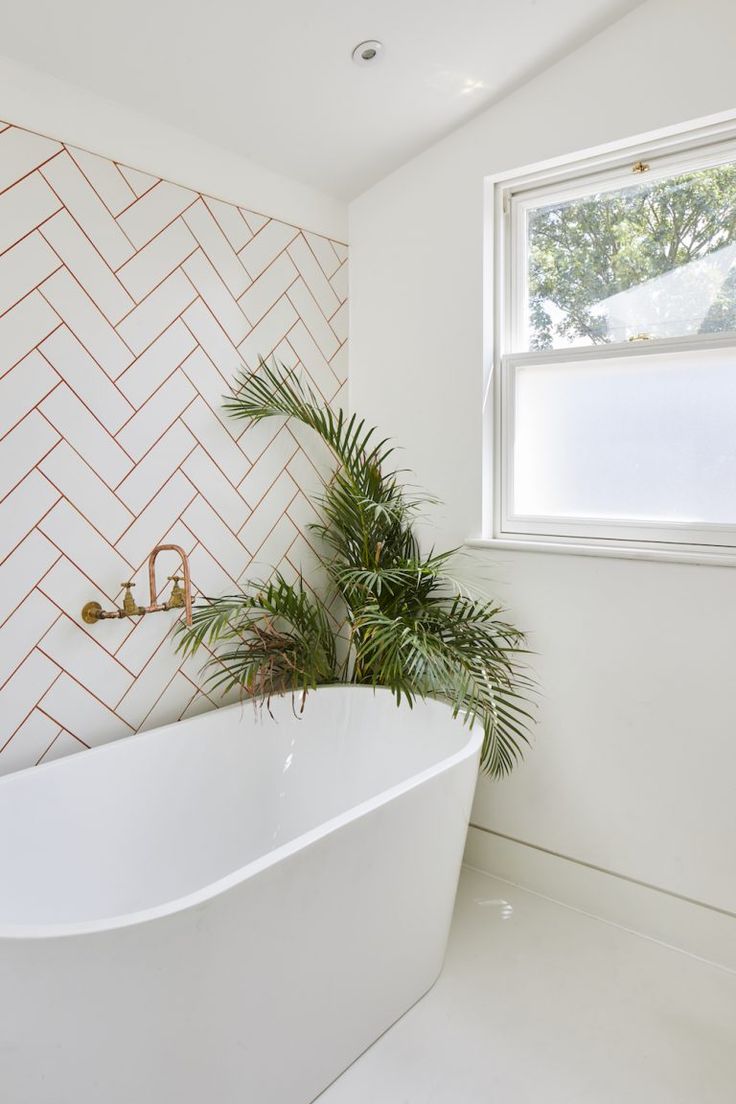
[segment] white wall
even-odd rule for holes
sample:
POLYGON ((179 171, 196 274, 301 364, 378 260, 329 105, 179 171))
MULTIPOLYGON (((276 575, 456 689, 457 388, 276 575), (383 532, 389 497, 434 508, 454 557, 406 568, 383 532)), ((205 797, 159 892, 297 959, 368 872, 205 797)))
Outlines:
MULTIPOLYGON (((736 702, 733 687, 736 662, 736 573, 734 569, 525 552, 477 552, 475 559, 530 636, 543 689, 535 748, 512 777, 501 783, 480 783, 474 821, 492 830, 725 909, 736 911, 736 801, 736 702)), ((400 440, 417 478, 447 504, 434 514, 434 540, 452 545, 480 532, 482 327, 482 210, 484 176, 736 107, 733 67, 736 7, 726 0, 649 0, 625 19, 361 196, 351 206, 351 406, 400 440)))
POLYGON ((66 142, 180 184, 344 242, 347 234, 347 204, 177 129, 0 55, 0 119, 66 142))

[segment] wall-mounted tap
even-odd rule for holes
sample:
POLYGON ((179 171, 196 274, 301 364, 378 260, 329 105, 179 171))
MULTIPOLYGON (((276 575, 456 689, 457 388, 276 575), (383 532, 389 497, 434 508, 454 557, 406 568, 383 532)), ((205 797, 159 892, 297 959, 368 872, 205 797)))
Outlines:
POLYGON ((185 618, 187 625, 192 625, 192 615, 191 610, 192 604, 190 570, 187 554, 180 546, 163 544, 154 548, 149 557, 148 563, 150 604, 147 608, 147 612, 155 612, 175 608, 185 607, 185 618), (156 602, 157 591, 155 576, 155 564, 157 556, 162 551, 174 551, 178 553, 181 559, 183 576, 172 576, 168 579, 174 583, 169 600, 162 604, 156 602), (178 583, 183 578, 184 585, 183 593, 178 583))
POLYGON ((137 605, 132 594, 133 580, 121 584, 124 588, 123 606, 110 611, 104 610, 96 600, 86 603, 81 612, 82 620, 89 625, 100 620, 142 616, 148 613, 184 608, 187 626, 192 624, 192 602, 191 581, 188 556, 180 546, 163 544, 153 548, 148 560, 149 590, 149 605, 145 607, 137 605), (173 585, 169 598, 163 603, 158 603, 155 573, 155 561, 160 551, 173 551, 179 554, 182 566, 182 575, 168 576, 173 585), (183 590, 178 584, 183 581, 184 585, 183 590))

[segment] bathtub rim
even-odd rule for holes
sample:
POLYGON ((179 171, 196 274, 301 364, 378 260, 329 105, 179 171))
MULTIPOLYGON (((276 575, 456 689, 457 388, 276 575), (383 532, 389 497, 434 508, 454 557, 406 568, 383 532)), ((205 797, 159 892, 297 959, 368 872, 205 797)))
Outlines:
MULTIPOLYGON (((424 700, 444 706, 448 712, 448 719, 465 727, 467 739, 460 749, 424 770, 335 816, 193 892, 152 907, 97 920, 55 924, 0 924, 0 941, 56 939, 110 932, 147 924, 202 905, 355 821, 473 757, 479 760, 484 730, 479 722, 469 725, 460 716, 452 717, 452 705, 428 694, 424 700)), ((131 741, 152 737, 186 722, 175 721, 75 754, 100 754, 117 750, 131 741)), ((389 688, 336 683, 309 690, 310 695, 338 689, 396 697, 389 688)), ((15 771, 0 780, 0 794, 4 781, 39 769, 68 767, 76 755, 15 771)), ((246 700, 217 708, 218 714, 244 709, 251 703, 246 700)), ((301 692, 288 691, 273 697, 284 698, 301 692)), ((403 702, 395 708, 402 710, 408 708, 403 702)), ((206 713, 186 720, 197 721, 206 713)))

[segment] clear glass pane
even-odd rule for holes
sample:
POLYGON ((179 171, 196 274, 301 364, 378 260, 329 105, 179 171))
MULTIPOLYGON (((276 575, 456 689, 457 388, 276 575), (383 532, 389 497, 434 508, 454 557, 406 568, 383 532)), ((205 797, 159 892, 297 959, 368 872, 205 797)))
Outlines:
POLYGON ((526 348, 539 349, 621 342, 643 335, 652 338, 736 330, 736 165, 731 164, 650 182, 644 177, 631 187, 530 210, 527 223, 527 266, 528 288, 526 348))
POLYGON ((736 349, 577 361, 573 363, 518 367, 515 371, 514 468, 512 512, 518 515, 736 524, 736 349))

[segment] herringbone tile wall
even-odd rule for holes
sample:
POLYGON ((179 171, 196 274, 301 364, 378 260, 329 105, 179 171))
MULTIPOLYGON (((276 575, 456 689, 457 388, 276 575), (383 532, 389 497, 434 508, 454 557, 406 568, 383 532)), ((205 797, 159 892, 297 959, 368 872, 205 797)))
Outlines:
MULTIPOLYGON (((288 427, 267 423, 249 429, 223 418, 220 399, 238 366, 272 354, 287 364, 299 364, 326 401, 338 400, 347 375, 347 250, 345 245, 220 201, 5 123, 0 123, 0 774, 202 711, 215 705, 198 688, 200 662, 179 662, 170 641, 171 614, 85 626, 78 616, 84 601, 119 602, 123 580, 137 579, 139 603, 147 597, 143 567, 151 547, 162 541, 180 544, 190 553, 194 588, 208 594, 231 592, 239 579, 275 565, 292 574, 314 562, 305 526, 312 512, 306 494, 315 484, 315 469, 288 427)), ((158 558, 162 580, 178 566, 167 552, 158 558)))

